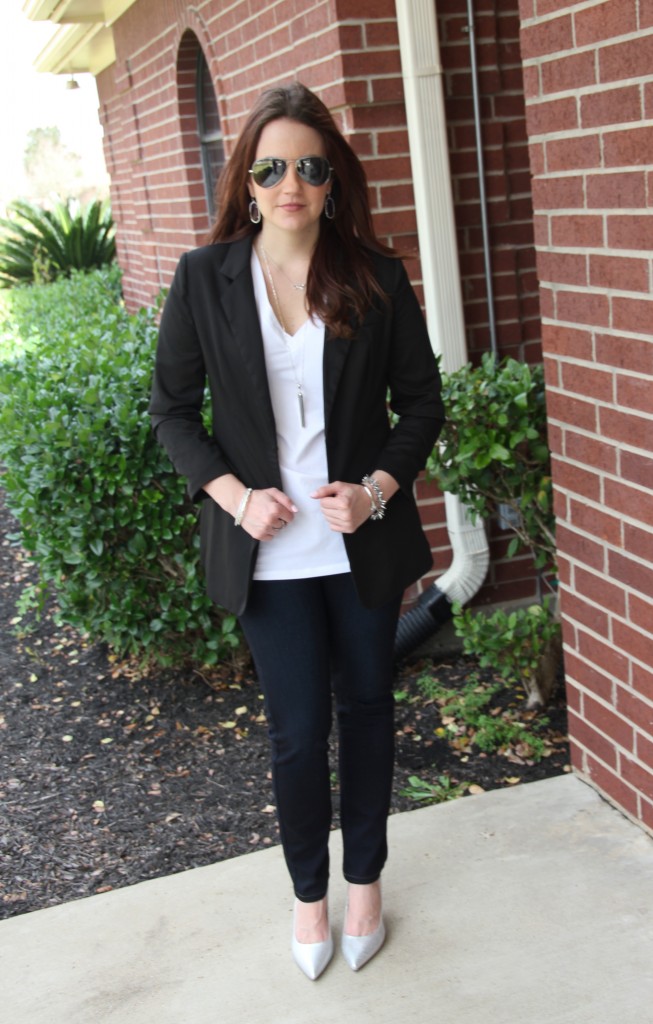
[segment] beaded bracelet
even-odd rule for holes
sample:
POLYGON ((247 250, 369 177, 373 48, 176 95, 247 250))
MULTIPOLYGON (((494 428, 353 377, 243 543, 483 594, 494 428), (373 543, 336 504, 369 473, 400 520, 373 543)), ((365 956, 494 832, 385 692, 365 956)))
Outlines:
POLYGON ((383 519, 386 513, 387 503, 383 496, 383 492, 375 478, 365 475, 361 482, 367 493, 370 498, 372 512, 370 518, 377 521, 383 519))
POLYGON ((234 520, 234 526, 238 527, 241 526, 249 500, 253 491, 253 488, 247 488, 240 501, 234 520))

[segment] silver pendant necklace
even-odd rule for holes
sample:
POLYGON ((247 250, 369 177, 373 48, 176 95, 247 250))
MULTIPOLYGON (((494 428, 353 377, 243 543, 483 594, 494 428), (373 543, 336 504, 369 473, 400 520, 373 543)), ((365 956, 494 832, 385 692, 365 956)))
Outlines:
POLYGON ((279 272, 283 275, 292 287, 293 289, 304 292, 306 288, 306 283, 294 283, 292 280, 281 266, 275 261, 273 257, 266 253, 265 258, 276 267, 279 272))
POLYGON ((270 265, 270 261, 267 253, 262 243, 259 243, 261 253, 263 257, 274 301, 276 308, 275 312, 280 326, 282 330, 282 339, 288 353, 292 369, 293 376, 297 390, 297 394, 300 422, 302 428, 306 427, 303 389, 302 387, 305 349, 302 344, 302 368, 301 377, 298 378, 296 367, 291 348, 286 339, 288 332, 282 315, 281 308, 270 265))

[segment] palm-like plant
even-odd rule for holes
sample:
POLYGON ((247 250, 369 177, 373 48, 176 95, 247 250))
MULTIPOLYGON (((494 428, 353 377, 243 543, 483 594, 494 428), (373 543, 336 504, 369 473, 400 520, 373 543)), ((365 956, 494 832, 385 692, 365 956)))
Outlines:
POLYGON ((84 207, 75 200, 58 201, 50 211, 23 200, 17 200, 9 206, 9 216, 0 220, 0 287, 11 287, 17 284, 51 281, 60 276, 69 276, 72 269, 86 270, 112 262, 115 257, 114 225, 108 203, 96 199, 84 207))

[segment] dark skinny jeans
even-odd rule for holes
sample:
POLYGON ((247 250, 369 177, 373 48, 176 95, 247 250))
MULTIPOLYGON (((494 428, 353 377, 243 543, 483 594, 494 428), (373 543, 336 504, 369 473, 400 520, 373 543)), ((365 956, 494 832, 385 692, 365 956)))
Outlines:
POLYGON ((273 782, 284 854, 297 898, 310 903, 326 896, 329 873, 328 841, 332 815, 328 747, 332 716, 331 694, 335 692, 339 742, 340 815, 343 841, 343 871, 346 881, 364 884, 377 880, 387 857, 386 825, 390 802, 394 755, 393 649, 401 596, 376 610, 362 608, 349 573, 308 579, 253 582, 246 611, 240 618, 264 694, 272 749, 273 782))

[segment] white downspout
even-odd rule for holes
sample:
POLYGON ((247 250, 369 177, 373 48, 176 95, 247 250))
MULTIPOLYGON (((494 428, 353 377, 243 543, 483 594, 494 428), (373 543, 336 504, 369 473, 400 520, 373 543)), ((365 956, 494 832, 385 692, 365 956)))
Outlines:
MULTIPOLYGON (((434 351, 441 356, 441 367, 447 374, 468 363, 450 173, 435 0, 397 0, 396 4, 403 77, 427 322, 434 351)), ((489 565, 489 549, 484 527, 480 520, 473 522, 466 508, 456 496, 446 493, 445 498, 446 521, 454 558, 448 570, 436 580, 435 588, 445 594, 449 601, 468 602, 481 587, 489 565)))

